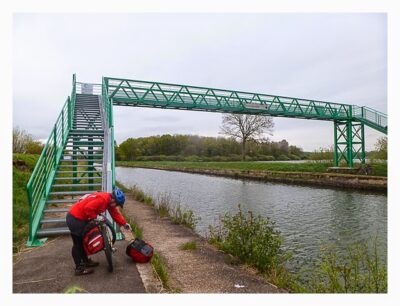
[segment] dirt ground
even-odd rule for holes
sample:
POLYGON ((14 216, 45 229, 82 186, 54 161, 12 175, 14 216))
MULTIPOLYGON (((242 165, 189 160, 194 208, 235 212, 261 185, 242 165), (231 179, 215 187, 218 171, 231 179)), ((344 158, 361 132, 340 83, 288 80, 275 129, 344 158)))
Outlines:
POLYGON ((118 250, 113 256, 114 268, 114 273, 109 273, 107 269, 107 264, 104 252, 97 253, 92 258, 100 263, 93 274, 78 277, 74 275, 74 264, 71 255, 72 239, 68 236, 63 236, 50 240, 40 247, 26 249, 22 252, 14 256, 13 273, 13 293, 62 293, 72 286, 77 286, 89 293, 142 293, 146 292, 143 282, 136 266, 125 254, 125 249, 128 241, 117 241, 115 245, 118 250))
POLYGON ((230 264, 229 256, 209 245, 203 238, 192 231, 182 226, 173 224, 169 219, 158 217, 153 208, 145 204, 135 201, 129 194, 123 211, 129 216, 142 228, 144 240, 148 241, 153 246, 155 250, 165 261, 168 269, 169 277, 169 284, 173 291, 177 290, 184 293, 270 293, 283 292, 272 285, 268 283, 254 271, 241 265, 234 265, 230 264), (196 240, 197 248, 194 250, 180 250, 182 244, 196 240))

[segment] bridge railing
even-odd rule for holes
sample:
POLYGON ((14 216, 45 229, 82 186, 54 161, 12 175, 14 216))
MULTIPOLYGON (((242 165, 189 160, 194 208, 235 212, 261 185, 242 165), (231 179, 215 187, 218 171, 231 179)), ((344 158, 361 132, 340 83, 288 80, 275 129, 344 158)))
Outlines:
POLYGON ((29 206, 29 235, 27 245, 32 246, 40 244, 36 239, 36 235, 45 206, 46 201, 51 188, 60 159, 70 130, 72 126, 72 121, 76 92, 76 78, 73 74, 73 87, 71 95, 64 104, 44 147, 26 187, 28 196, 29 206))
POLYGON ((142 106, 152 106, 170 108, 199 109, 223 112, 228 112, 249 113, 291 117, 310 118, 314 118, 323 120, 346 119, 351 119, 352 115, 352 105, 288 97, 263 94, 218 89, 184 85, 123 79, 117 78, 105 78, 109 97, 116 103, 136 104, 142 106))
POLYGON ((79 94, 86 94, 101 95, 102 93, 102 84, 90 83, 76 82, 76 93, 79 94))
POLYGON ((355 118, 362 119, 367 123, 374 125, 381 128, 387 132, 387 127, 388 123, 387 119, 387 115, 378 111, 365 106, 363 107, 353 106, 353 117, 355 118))

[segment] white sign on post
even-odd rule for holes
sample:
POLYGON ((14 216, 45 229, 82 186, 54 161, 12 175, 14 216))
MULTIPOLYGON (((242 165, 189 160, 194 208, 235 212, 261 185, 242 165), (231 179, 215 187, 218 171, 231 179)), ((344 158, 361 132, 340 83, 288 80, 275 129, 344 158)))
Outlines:
POLYGON ((93 94, 93 84, 85 83, 83 83, 82 86, 82 94, 93 94))

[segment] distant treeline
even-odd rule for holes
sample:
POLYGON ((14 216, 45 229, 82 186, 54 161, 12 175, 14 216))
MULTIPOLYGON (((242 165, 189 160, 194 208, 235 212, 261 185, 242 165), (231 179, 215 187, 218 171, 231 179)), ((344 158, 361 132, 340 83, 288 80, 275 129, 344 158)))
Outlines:
MULTIPOLYGON (((137 138, 129 138, 116 147, 116 159, 128 161, 178 160, 195 161, 199 160, 206 161, 237 161, 241 160, 241 144, 234 139, 221 137, 206 137, 190 135, 163 135, 161 136, 156 136, 137 138)), ((261 141, 248 141, 246 156, 246 160, 298 160, 306 158, 308 154, 303 152, 301 148, 291 145, 285 140, 277 142, 267 140, 261 141)))

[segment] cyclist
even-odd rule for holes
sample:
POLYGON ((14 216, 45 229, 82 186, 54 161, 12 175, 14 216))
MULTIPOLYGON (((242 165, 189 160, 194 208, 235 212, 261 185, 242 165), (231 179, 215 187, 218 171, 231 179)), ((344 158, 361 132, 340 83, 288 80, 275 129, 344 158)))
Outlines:
POLYGON ((93 192, 95 193, 85 195, 79 199, 76 203, 72 205, 66 217, 66 221, 71 233, 73 243, 72 250, 72 256, 76 266, 75 271, 75 275, 85 275, 95 272, 91 267, 99 266, 99 263, 90 259, 85 252, 83 245, 83 233, 86 226, 91 220, 96 219, 99 214, 103 213, 107 210, 115 222, 127 230, 131 230, 131 228, 119 211, 117 206, 123 208, 125 200, 125 195, 122 190, 116 187, 112 193, 104 192, 93 192))

